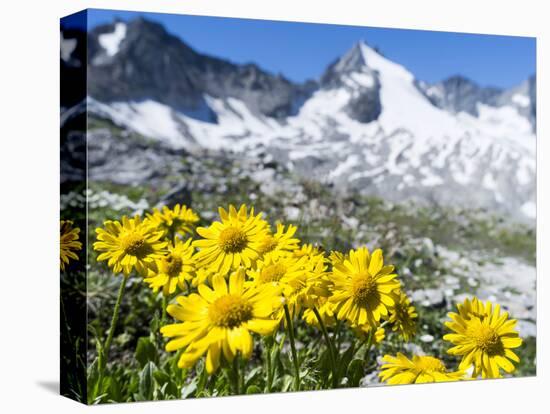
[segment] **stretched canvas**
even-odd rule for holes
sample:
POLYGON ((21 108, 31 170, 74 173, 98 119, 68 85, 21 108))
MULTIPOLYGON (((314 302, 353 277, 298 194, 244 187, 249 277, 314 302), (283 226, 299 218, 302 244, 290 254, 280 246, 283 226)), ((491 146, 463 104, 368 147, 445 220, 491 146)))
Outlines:
POLYGON ((530 376, 536 374, 536 83, 534 38, 101 10, 86 10, 61 19, 61 209, 60 213, 61 333, 61 394, 87 404, 208 397, 530 376))

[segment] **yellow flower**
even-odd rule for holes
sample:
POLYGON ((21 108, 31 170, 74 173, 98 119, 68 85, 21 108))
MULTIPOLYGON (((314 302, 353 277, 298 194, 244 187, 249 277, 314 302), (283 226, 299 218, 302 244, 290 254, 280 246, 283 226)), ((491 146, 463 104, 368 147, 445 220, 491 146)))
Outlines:
POLYGON ((147 213, 147 220, 150 220, 153 225, 164 231, 166 236, 173 237, 177 234, 183 235, 192 233, 194 224, 196 224, 199 220, 199 216, 191 209, 184 205, 177 204, 171 209, 164 205, 161 210, 154 208, 152 214, 147 213))
POLYGON ((427 383, 455 381, 464 379, 464 372, 460 371, 454 372, 448 372, 443 362, 435 357, 429 356, 419 356, 415 355, 411 360, 401 353, 396 356, 386 355, 383 358, 384 363, 379 374, 381 380, 393 385, 400 384, 427 383))
POLYGON ((61 270, 65 271, 65 265, 69 265, 70 259, 78 260, 78 255, 74 252, 82 249, 82 245, 79 239, 79 234, 80 230, 78 227, 72 228, 73 222, 69 220, 60 220, 60 266, 61 270))
POLYGON ((206 354, 206 367, 208 374, 216 371, 220 364, 220 360, 222 353, 226 361, 231 362, 239 351, 246 360, 250 357, 253 347, 253 340, 250 331, 263 335, 269 335, 277 328, 279 321, 273 319, 273 315, 282 304, 280 289, 272 284, 267 284, 260 286, 244 284, 244 270, 240 269, 229 276, 229 287, 221 274, 213 276, 213 290, 203 283, 198 288, 198 294, 194 293, 188 296, 178 296, 176 305, 172 304, 167 307, 168 313, 176 319, 182 322, 161 327, 161 332, 165 337, 172 338, 166 345, 167 352, 184 349, 177 364, 181 368, 191 368, 202 355, 206 354))
POLYGON ((337 264, 343 264, 344 260, 349 260, 349 256, 345 255, 341 252, 337 251, 331 251, 330 256, 329 254, 329 259, 333 266, 337 264))
POLYGON ((409 341, 416 332, 416 322, 415 320, 418 316, 415 307, 411 305, 411 301, 404 292, 399 292, 396 297, 394 306, 390 308, 390 315, 388 320, 392 325, 392 330, 399 333, 405 341, 409 341))
POLYGON ((376 331, 374 337, 374 343, 378 345, 379 344, 385 339, 385 329, 381 327, 378 327, 376 331))
POLYGON ((212 278, 216 273, 213 272, 209 269, 202 268, 198 268, 195 272, 191 283, 192 287, 196 288, 197 287, 202 284, 211 284, 212 280, 212 278))
POLYGON ((324 254, 322 250, 318 247, 311 244, 302 244, 300 247, 292 252, 293 256, 300 258, 305 256, 310 258, 311 259, 316 259, 320 257, 324 257, 324 254))
POLYGON ((305 266, 307 262, 307 257, 299 259, 289 256, 273 256, 267 253, 264 258, 257 261, 255 267, 247 271, 248 276, 252 279, 248 283, 260 285, 271 283, 281 287, 288 304, 295 304, 295 290, 299 287, 298 285, 303 278, 305 273, 305 266))
POLYGON ((93 246, 96 251, 104 252, 97 257, 98 261, 108 260, 108 266, 112 268, 115 273, 123 272, 127 276, 135 268, 138 273, 143 276, 147 276, 152 272, 156 272, 157 268, 156 264, 156 260, 162 258, 167 242, 161 241, 163 233, 150 224, 141 221, 140 217, 136 215, 133 219, 123 216, 121 222, 108 220, 104 222, 104 228, 96 228, 97 240, 93 246))
POLYGON ((459 315, 464 319, 469 319, 473 316, 483 319, 489 315, 485 304, 476 297, 471 298, 473 299, 466 298, 463 303, 456 304, 459 315))
POLYGON ((311 308, 317 305, 322 297, 327 298, 330 294, 328 287, 329 283, 326 278, 326 267, 324 258, 321 256, 314 259, 307 260, 307 257, 303 257, 296 262, 303 265, 303 271, 288 275, 284 280, 288 288, 284 292, 289 304, 295 306, 295 312, 299 312, 302 307, 311 308))
POLYGON ((459 309, 459 314, 452 312, 447 315, 451 320, 444 323, 453 333, 447 334, 442 338, 456 345, 448 350, 449 355, 463 356, 459 368, 465 370, 473 364, 474 368, 473 376, 477 377, 481 374, 483 378, 498 378, 502 376, 500 372, 501 367, 506 373, 512 373, 515 369, 513 362, 519 363, 521 359, 511 350, 522 345, 522 340, 515 328, 517 321, 509 318, 507 311, 501 314, 500 305, 496 304, 493 309, 492 302, 488 301, 484 305, 477 300, 477 305, 471 306, 472 303, 476 303, 476 299, 469 304, 465 302, 459 309))
MULTIPOLYGON (((360 339, 365 340, 369 337, 368 336, 373 328, 370 325, 366 324, 365 325, 357 326, 353 327, 354 332, 360 339)), ((385 338, 385 329, 382 327, 378 327, 375 331, 372 340, 372 344, 379 345, 385 338)))
POLYGON ((393 266, 384 266, 382 253, 380 249, 375 250, 371 256, 367 248, 363 247, 349 252, 349 258, 341 263, 336 263, 333 268, 332 281, 335 285, 332 287, 333 293, 329 300, 336 304, 336 312, 338 319, 347 319, 352 325, 363 325, 367 323, 372 327, 376 327, 381 318, 387 316, 389 310, 395 303, 393 292, 401 286, 396 279, 393 266))
POLYGON ((289 225, 287 230, 285 232, 285 226, 280 223, 277 226, 277 231, 273 234, 266 234, 259 245, 259 253, 263 255, 269 253, 273 256, 276 257, 287 254, 297 249, 300 241, 299 239, 293 237, 297 231, 297 227, 293 225, 289 225))
POLYGON ((238 268, 241 264, 249 268, 258 257, 259 246, 267 232, 267 223, 261 218, 262 214, 254 215, 253 208, 248 216, 246 206, 242 205, 238 211, 230 204, 228 212, 220 207, 219 212, 221 221, 217 221, 207 228, 201 227, 197 228, 197 233, 205 239, 194 241, 193 245, 201 249, 196 256, 197 262, 202 266, 208 267, 214 272, 218 272, 225 275, 229 270, 238 268))
MULTIPOLYGON (((335 305, 333 303, 329 302, 328 297, 319 297, 315 306, 316 307, 325 327, 330 327, 336 325, 336 320, 334 310, 335 305)), ((318 328, 320 327, 319 322, 312 308, 306 308, 302 314, 302 318, 308 325, 314 326, 318 328)))
POLYGON ((177 286, 183 291, 185 288, 184 282, 193 280, 193 273, 195 269, 194 256, 194 249, 191 245, 191 238, 184 242, 177 237, 172 244, 168 246, 168 252, 162 258, 157 260, 157 273, 146 278, 144 280, 155 293, 162 287, 163 293, 166 296, 174 293, 177 286))

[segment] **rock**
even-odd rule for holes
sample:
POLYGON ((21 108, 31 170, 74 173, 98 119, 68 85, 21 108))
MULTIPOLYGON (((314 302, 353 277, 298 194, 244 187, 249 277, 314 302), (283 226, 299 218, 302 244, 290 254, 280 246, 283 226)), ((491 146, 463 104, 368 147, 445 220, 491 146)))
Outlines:
POLYGON ((183 183, 178 186, 162 197, 159 203, 160 206, 165 205, 172 208, 175 204, 179 204, 188 206, 192 206, 192 196, 190 192, 186 183, 183 183))

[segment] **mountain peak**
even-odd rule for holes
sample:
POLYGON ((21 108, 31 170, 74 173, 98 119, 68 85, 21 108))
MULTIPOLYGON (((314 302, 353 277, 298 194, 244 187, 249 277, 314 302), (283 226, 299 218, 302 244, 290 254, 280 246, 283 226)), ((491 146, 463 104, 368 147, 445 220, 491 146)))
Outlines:
POLYGON ((375 47, 370 46, 365 40, 360 40, 353 45, 350 49, 334 62, 331 66, 333 71, 341 73, 362 71, 364 68, 369 66, 366 56, 372 54, 381 55, 380 51, 375 47))
POLYGON ((464 76, 459 74, 455 74, 455 75, 450 76, 442 81, 442 84, 448 87, 465 87, 478 88, 479 86, 472 80, 464 76))
POLYGON ((331 87, 341 85, 342 79, 353 73, 370 73, 373 71, 369 66, 367 55, 371 53, 378 53, 363 40, 356 43, 346 52, 330 64, 322 76, 320 81, 321 85, 331 87))
POLYGON ((356 44, 337 60, 333 67, 333 70, 340 73, 347 72, 358 71, 362 69, 366 64, 362 50, 363 41, 356 44))

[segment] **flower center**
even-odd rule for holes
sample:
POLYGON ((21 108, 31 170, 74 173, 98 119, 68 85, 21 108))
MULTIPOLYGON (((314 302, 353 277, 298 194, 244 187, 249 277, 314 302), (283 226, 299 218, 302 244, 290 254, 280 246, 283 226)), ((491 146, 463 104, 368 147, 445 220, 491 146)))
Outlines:
POLYGON ((230 294, 227 294, 215 300, 209 307, 208 314, 211 321, 218 327, 231 328, 237 327, 252 318, 252 306, 245 300, 242 297, 230 294))
POLYGON ((503 353, 503 346, 499 336, 495 329, 486 325, 482 325, 474 331, 472 335, 477 346, 482 350, 486 352, 490 355, 495 355, 503 353))
POLYGON ((272 251, 276 248, 278 244, 276 239, 274 237, 270 236, 266 236, 266 237, 262 242, 259 248, 260 253, 264 254, 272 251))
POLYGON ((144 257, 151 252, 151 248, 142 235, 134 232, 135 233, 130 233, 123 238, 121 242, 121 246, 125 253, 126 254, 134 256, 141 258, 144 257))
POLYGON ((183 262, 181 258, 177 256, 169 255, 165 260, 165 271, 168 276, 173 277, 177 277, 181 272, 183 266, 183 262))
POLYGON ((247 235, 240 229, 236 227, 228 227, 221 231, 219 235, 218 242, 221 249, 226 253, 238 253, 244 250, 248 243, 247 235))
POLYGON ((357 303, 363 306, 368 304, 372 304, 377 303, 379 298, 379 294, 377 289, 377 285, 374 279, 370 274, 366 273, 359 273, 353 277, 351 285, 352 294, 354 298, 357 303))
POLYGON ((439 359, 429 356, 420 356, 416 362, 416 365, 419 370, 426 372, 446 372, 446 369, 443 363, 439 359))
POLYGON ((286 274, 286 268, 283 264, 279 263, 275 263, 267 266, 263 268, 260 274, 260 282, 263 283, 275 282, 279 282, 282 277, 286 274))

